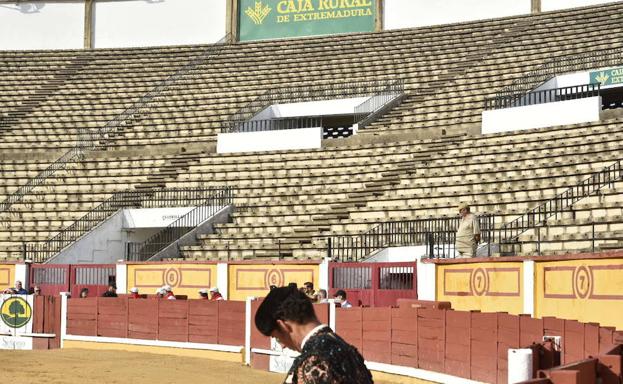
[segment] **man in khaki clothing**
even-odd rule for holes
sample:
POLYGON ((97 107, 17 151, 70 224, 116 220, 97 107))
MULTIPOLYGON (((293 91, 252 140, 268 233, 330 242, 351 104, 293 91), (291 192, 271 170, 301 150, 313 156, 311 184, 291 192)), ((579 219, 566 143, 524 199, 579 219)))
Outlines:
POLYGON ((475 257, 477 246, 480 240, 480 230, 478 220, 478 218, 470 212, 469 204, 461 203, 458 208, 461 217, 459 226, 456 235, 456 244, 457 258, 475 257))

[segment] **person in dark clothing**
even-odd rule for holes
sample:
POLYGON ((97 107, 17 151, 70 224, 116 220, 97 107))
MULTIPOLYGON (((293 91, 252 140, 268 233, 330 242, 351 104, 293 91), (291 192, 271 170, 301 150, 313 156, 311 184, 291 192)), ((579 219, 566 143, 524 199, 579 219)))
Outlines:
POLYGON ((116 292, 116 287, 114 284, 110 284, 106 292, 104 292, 103 297, 118 297, 117 293, 116 292))
POLYGON ((347 343, 327 326, 320 323, 315 314, 312 303, 306 295, 294 287, 284 287, 271 290, 258 308, 255 318, 255 325, 262 334, 273 337, 283 346, 301 353, 295 360, 283 384, 365 384, 374 383, 371 374, 364 364, 364 360, 356 348, 347 343))

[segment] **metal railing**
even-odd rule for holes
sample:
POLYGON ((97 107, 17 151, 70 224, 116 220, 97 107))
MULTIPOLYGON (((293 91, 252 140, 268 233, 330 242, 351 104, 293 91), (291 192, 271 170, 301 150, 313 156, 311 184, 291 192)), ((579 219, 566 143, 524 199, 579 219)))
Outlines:
POLYGON ((612 48, 576 54, 563 56, 554 58, 538 67, 524 76, 517 79, 510 85, 497 92, 496 96, 505 96, 528 92, 545 81, 558 74, 587 69, 623 64, 623 47, 613 49, 612 48))
POLYGON ((594 84, 590 84, 573 86, 535 91, 524 94, 516 94, 492 97, 485 100, 485 110, 499 109, 524 106, 541 104, 562 101, 586 98, 599 96, 601 84, 598 83, 594 84))
POLYGON ((220 131, 224 133, 243 132, 254 132, 278 130, 284 130, 304 128, 309 128, 322 127, 322 118, 318 117, 298 117, 296 118, 273 119, 259 120, 250 120, 231 126, 222 127, 220 131))
POLYGON ((360 130, 373 121, 379 116, 399 103, 404 96, 404 82, 402 79, 398 79, 386 85, 387 87, 359 105, 354 108, 354 120, 360 130))
MULTIPOLYGON (((344 262, 362 261, 376 251, 393 246, 405 246, 426 245, 427 257, 446 258, 455 256, 454 249, 456 231, 459 225, 460 217, 451 217, 447 218, 433 218, 388 222, 382 223, 364 233, 355 235, 348 235, 332 236, 327 239, 327 257, 344 262)), ((479 215, 478 219, 481 230, 481 241, 490 244, 495 237, 495 217, 491 215, 479 215)))
POLYGON ((594 173, 589 177, 576 185, 571 187, 549 200, 541 204, 519 217, 501 227, 499 231, 499 244, 516 244, 520 235, 526 231, 543 224, 552 216, 558 219, 558 215, 567 210, 576 202, 590 195, 608 185, 612 186, 617 181, 623 179, 623 169, 621 163, 621 159, 600 171, 594 173))
POLYGON ((39 242, 28 243, 24 245, 24 257, 38 263, 44 262, 57 254, 111 216, 120 209, 127 208, 154 208, 188 206, 195 206, 200 204, 221 188, 183 188, 181 189, 166 189, 147 192, 131 191, 117 193, 100 204, 69 226, 61 230, 58 234, 47 240, 39 242))
POLYGON ((210 218, 224 208, 233 204, 234 190, 232 187, 225 187, 215 191, 206 199, 200 202, 198 206, 152 236, 142 243, 129 243, 126 249, 126 260, 131 261, 145 261, 147 260, 191 231, 206 220, 210 218))
POLYGON ((209 46, 203 53, 180 68, 157 85, 129 107, 109 121, 102 127, 93 128, 79 127, 76 144, 69 150, 45 169, 11 194, 0 205, 0 212, 6 211, 36 187, 44 183, 46 179, 59 170, 66 168, 68 163, 84 155, 85 152, 97 148, 100 140, 106 139, 108 135, 137 114, 145 112, 146 106, 166 89, 178 81, 196 67, 218 53, 231 39, 232 35, 228 34, 214 44, 209 46))
POLYGON ((338 98, 357 97, 372 95, 383 92, 391 85, 398 83, 395 87, 400 87, 402 92, 404 86, 402 80, 390 79, 392 80, 384 80, 354 83, 336 83, 309 85, 294 87, 274 89, 269 90, 247 104, 231 116, 226 124, 227 126, 232 127, 247 121, 267 107, 274 104, 283 103, 305 102, 334 99, 338 98))

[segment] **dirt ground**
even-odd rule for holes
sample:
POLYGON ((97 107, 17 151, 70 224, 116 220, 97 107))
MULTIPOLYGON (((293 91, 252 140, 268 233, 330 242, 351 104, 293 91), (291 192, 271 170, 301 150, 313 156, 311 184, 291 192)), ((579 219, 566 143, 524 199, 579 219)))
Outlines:
MULTIPOLYGON (((225 362, 200 358, 174 356, 137 352, 76 349, 63 349, 65 350, 17 351, 0 351, 0 361, 4 362, 0 371, 0 376, 5 383, 33 384, 184 384, 217 384, 222 383, 229 384, 256 383, 275 384, 282 383, 284 375, 255 370, 239 363, 225 362)), ((379 384, 393 384, 386 381, 374 381, 379 384)))

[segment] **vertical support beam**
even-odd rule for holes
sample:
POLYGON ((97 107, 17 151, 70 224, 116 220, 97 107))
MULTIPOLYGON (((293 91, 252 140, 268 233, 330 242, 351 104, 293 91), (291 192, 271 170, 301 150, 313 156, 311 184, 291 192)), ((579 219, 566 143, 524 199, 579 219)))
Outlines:
POLYGON ((417 294, 419 300, 425 300, 436 301, 436 264, 431 262, 427 263, 422 262, 422 260, 417 260, 417 274, 416 278, 417 282, 417 294))
POLYGON ((333 299, 329 299, 329 325, 331 329, 335 332, 337 332, 336 327, 336 307, 335 300, 333 299))
POLYGON ((250 366, 251 362, 251 336, 252 316, 252 312, 251 308, 252 302, 257 299, 254 297, 247 297, 246 301, 245 310, 245 348, 244 353, 245 365, 250 366))
POLYGON ((226 301, 228 298, 229 289, 228 274, 228 263, 217 263, 217 267, 216 286, 223 297, 226 301))
POLYGON ((121 294, 125 294, 128 292, 127 281, 127 264, 121 262, 123 261, 119 261, 116 265, 116 277, 117 293, 121 294))
POLYGON ((84 40, 83 49, 93 49, 93 26, 94 16, 93 18, 94 0, 85 0, 84 23, 84 40))
POLYGON ((531 13, 533 14, 537 14, 541 13, 541 0, 531 0, 531 13))
POLYGON ((238 26, 239 0, 227 0, 226 7, 226 33, 230 34, 232 39, 232 43, 238 41, 238 26))
POLYGON ((382 31, 384 26, 384 0, 376 0, 376 12, 375 27, 375 31, 378 32, 382 31))
POLYGON ((535 313, 534 299, 535 295, 535 262, 532 260, 524 260, 523 263, 523 313, 528 314, 532 317, 534 317, 535 313))
POLYGON ((330 259, 328 258, 324 258, 322 262, 319 266, 319 272, 318 285, 317 289, 324 289, 328 292, 326 293, 329 294, 329 267, 330 259))
POLYGON ((14 281, 9 283, 12 287, 14 283, 14 282, 18 280, 22 282, 23 286, 24 289, 28 290, 30 289, 29 282, 29 271, 30 263, 26 263, 22 264, 16 264, 15 267, 15 272, 14 281))
POLYGON ((61 321, 60 328, 60 348, 62 349, 64 346, 64 341, 66 337, 67 333, 67 313, 68 301, 69 292, 60 292, 61 300, 61 316, 60 323, 61 321))

